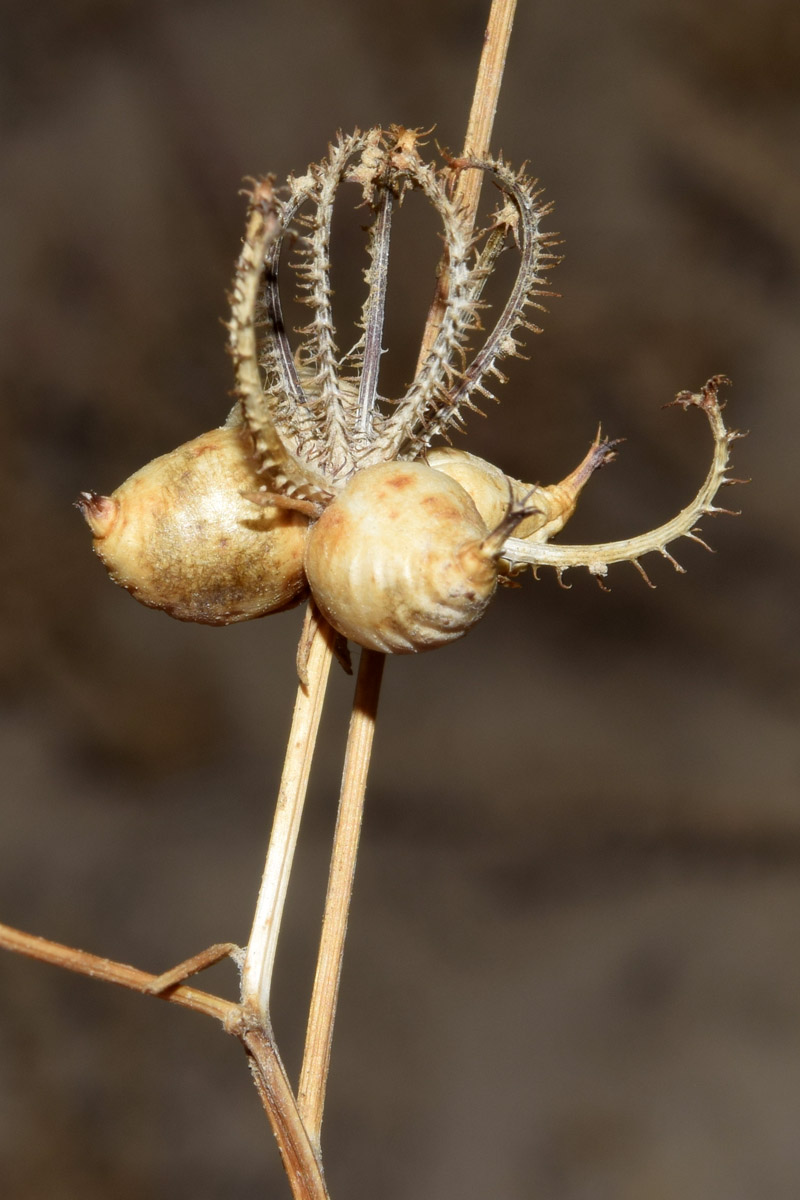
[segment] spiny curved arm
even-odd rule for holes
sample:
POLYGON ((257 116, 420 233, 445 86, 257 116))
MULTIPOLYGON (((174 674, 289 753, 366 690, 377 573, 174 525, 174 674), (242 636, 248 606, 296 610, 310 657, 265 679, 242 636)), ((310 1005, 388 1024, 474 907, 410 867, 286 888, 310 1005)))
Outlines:
POLYGON ((312 215, 299 221, 308 225, 310 232, 296 248, 297 261, 294 265, 302 295, 298 298, 312 309, 313 315, 309 324, 297 331, 306 338, 299 348, 298 360, 310 377, 311 405, 318 411, 323 445, 320 466, 331 480, 346 478, 355 466, 348 438, 346 405, 339 382, 338 358, 331 304, 330 261, 330 236, 335 194, 346 176, 353 157, 367 145, 369 136, 356 132, 350 136, 339 135, 337 142, 329 147, 329 157, 319 164, 310 166, 308 176, 289 182, 293 200, 299 204, 308 198, 315 207, 312 215))
POLYGON ((367 289, 359 323, 362 335, 340 362, 340 382, 343 378, 341 371, 349 371, 354 387, 354 402, 349 404, 343 396, 356 460, 360 460, 368 444, 373 440, 382 424, 382 416, 377 407, 379 377, 387 289, 392 217, 396 197, 389 178, 390 157, 394 145, 381 128, 374 128, 365 136, 365 147, 358 165, 348 176, 348 180, 361 186, 365 204, 373 210, 375 215, 369 230, 367 250, 370 263, 363 274, 367 289))
POLYGON ((390 188, 384 188, 377 209, 375 220, 370 231, 369 244, 370 266, 365 275, 369 290, 362 317, 362 326, 364 333, 360 382, 354 423, 354 440, 369 443, 375 437, 375 409, 382 345, 386 293, 388 278, 388 261, 393 202, 393 196, 390 188))
POLYGON ((469 334, 476 323, 477 311, 471 288, 471 276, 468 260, 473 243, 471 229, 459 207, 448 195, 442 174, 423 161, 416 148, 417 131, 392 128, 397 140, 389 159, 389 176, 400 190, 406 180, 409 187, 420 189, 439 214, 443 224, 449 288, 444 314, 436 339, 413 383, 386 420, 383 429, 358 461, 360 467, 399 457, 416 458, 429 443, 418 431, 426 426, 427 418, 445 403, 457 377, 453 361, 463 355, 469 334))
POLYGON ((257 328, 262 323, 267 332, 261 354, 261 366, 265 374, 267 392, 275 397, 275 420, 282 427, 291 431, 299 447, 302 441, 315 436, 315 427, 312 414, 309 410, 309 399, 303 388, 289 342, 283 317, 279 285, 279 265, 285 234, 295 216, 301 200, 292 200, 277 207, 280 220, 280 227, 265 247, 263 263, 263 286, 260 303, 256 305, 257 328))
POLYGON ((684 408, 695 407, 702 409, 708 419, 714 439, 713 457, 707 476, 693 501, 668 522, 648 532, 629 539, 589 545, 561 545, 529 542, 523 539, 509 538, 504 544, 502 556, 510 565, 512 571, 525 565, 554 567, 560 577, 567 568, 582 566, 599 578, 606 576, 610 564, 631 560, 649 584, 646 574, 638 561, 641 556, 656 551, 669 560, 678 571, 683 571, 666 547, 684 536, 706 546, 696 531, 697 522, 706 514, 726 513, 732 511, 712 504, 721 485, 740 482, 727 476, 731 443, 744 434, 727 430, 722 419, 717 393, 720 385, 729 382, 724 376, 715 376, 706 383, 699 393, 680 392, 672 403, 684 408))
MULTIPOLYGON (((520 244, 520 261, 513 287, 501 314, 483 345, 464 372, 458 384, 452 388, 418 439, 426 447, 451 424, 458 420, 461 408, 475 408, 469 398, 473 390, 490 399, 496 399, 484 383, 486 375, 493 375, 502 383, 506 378, 495 366, 499 358, 519 355, 520 343, 514 335, 519 326, 538 333, 541 328, 526 319, 526 311, 530 306, 545 311, 536 298, 556 294, 545 289, 548 281, 540 272, 559 262, 559 256, 550 252, 554 235, 540 232, 540 220, 551 212, 553 205, 536 203, 543 190, 537 187, 537 181, 515 172, 501 159, 489 160, 464 158, 451 161, 450 167, 479 169, 490 175, 506 197, 514 216, 506 209, 502 215, 513 227, 520 244)), ((480 296, 486 276, 492 269, 501 245, 492 244, 491 235, 484 264, 482 255, 471 273, 470 282, 473 300, 480 296)))
MULTIPOLYGON (((231 300, 231 318, 229 324, 229 350, 235 364, 235 393, 241 405, 244 418, 253 438, 259 472, 268 475, 272 489, 314 500, 329 497, 330 492, 323 477, 291 450, 289 438, 279 433, 281 393, 266 393, 262 386, 258 356, 255 318, 264 262, 283 229, 280 209, 274 195, 273 180, 265 179, 254 184, 243 247, 237 264, 231 300)), ((291 379, 284 382, 286 390, 291 389, 291 379)), ((276 351, 274 362, 279 365, 280 357, 276 351)))

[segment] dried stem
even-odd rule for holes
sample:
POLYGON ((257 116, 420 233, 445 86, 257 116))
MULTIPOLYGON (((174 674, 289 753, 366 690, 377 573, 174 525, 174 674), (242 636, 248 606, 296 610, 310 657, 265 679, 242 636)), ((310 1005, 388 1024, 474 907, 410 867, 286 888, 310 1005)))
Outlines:
POLYGON ((242 976, 242 1005, 264 1025, 268 1025, 270 987, 280 925, 297 838, 334 646, 334 633, 309 603, 303 637, 310 636, 306 667, 306 681, 299 685, 268 851, 242 976))
POLYGON ((243 1032, 241 1039, 249 1056, 254 1082, 278 1143, 282 1159, 295 1200, 329 1200, 320 1158, 307 1133, 269 1027, 258 1026, 243 1032))
MULTIPOLYGON (((516 0, 492 0, 466 135, 463 156, 484 159, 489 152, 491 136, 516 7, 516 0)), ((419 371, 433 346, 447 306, 448 284, 446 265, 442 262, 435 295, 428 314, 417 365, 419 371)), ((483 174, 480 170, 466 170, 461 173, 456 190, 456 197, 465 213, 470 226, 475 224, 483 174)))
MULTIPOLYGON (((309 1135, 318 1148, 330 1056, 331 1042, 346 929, 365 792, 383 665, 383 656, 363 650, 348 738, 338 820, 331 860, 328 891, 297 1101, 309 1135)), ((516 0, 493 0, 486 32, 464 148, 464 156, 485 157, 488 150, 516 4, 516 0)), ((419 359, 418 371, 433 345, 446 308, 447 282, 442 274, 426 324, 419 359)), ((480 171, 464 171, 459 182, 459 196, 473 225, 476 216, 482 176, 480 171)))
MULTIPOLYGON (((493 0, 484 40, 484 44, 464 146, 463 157, 481 159, 489 154, 491 137, 516 6, 516 0, 493 0)), ((466 170, 460 174, 456 190, 456 197, 471 222, 475 221, 483 178, 481 170, 466 170)))
MULTIPOLYGON (((220 1021, 224 1029, 240 1040, 249 1056, 257 1089, 273 1129, 289 1178, 295 1200, 328 1200, 320 1162, 303 1125, 293 1093, 273 1040, 269 1025, 250 1026, 241 1004, 183 985, 164 990, 163 977, 0 924, 0 947, 105 982, 109 982, 210 1016, 220 1021)), ((221 945, 194 957, 217 961, 219 957, 212 952, 232 949, 221 945)), ((176 973, 194 961, 189 961, 174 969, 176 973)))
POLYGON ((348 739, 320 945, 309 1016, 305 1048, 298 1092, 298 1107, 312 1142, 318 1149, 345 937, 356 862, 367 778, 385 658, 384 654, 362 649, 348 739))

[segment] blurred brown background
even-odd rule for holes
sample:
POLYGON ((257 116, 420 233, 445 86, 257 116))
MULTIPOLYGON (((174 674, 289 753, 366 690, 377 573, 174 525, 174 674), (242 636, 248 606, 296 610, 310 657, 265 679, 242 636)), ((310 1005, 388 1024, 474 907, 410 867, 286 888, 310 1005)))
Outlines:
MULTIPOLYGON (((744 515, 705 522, 715 557, 686 542, 677 548, 686 578, 651 557, 652 593, 628 566, 612 567, 610 596, 579 572, 562 592, 551 573, 502 595, 469 639, 437 655, 388 663, 343 986, 324 1141, 334 1197, 525 1200, 794 1200, 800 1192, 800 750, 797 739, 798 438, 800 201, 800 20, 795 0, 522 0, 493 142, 542 178, 566 244, 550 315, 486 422, 473 418, 467 445, 524 478, 551 482, 578 462, 598 424, 627 440, 617 463, 593 481, 564 541, 622 537, 663 521, 695 492, 710 450, 703 420, 659 406, 720 370, 731 375, 729 421, 752 434, 736 447, 735 469, 754 483, 726 494, 744 515)), ((294 693, 293 655, 302 612, 222 630, 184 625, 141 607, 109 583, 71 501, 82 487, 109 491, 144 461, 224 419, 232 377, 219 321, 243 222, 242 175, 271 171, 282 177, 321 157, 335 129, 393 122, 429 127, 451 148, 461 141, 489 2, 265 0, 5 0, 2 10, 2 379, 0 505, 5 563, 0 651, 3 787, 0 920, 158 971, 217 939, 246 941, 294 693)), ((0 960, 0 1164, 9 1200, 277 1197, 289 1194, 239 1048, 205 1019, 5 955, 0 960)), ((278 964, 275 1023, 290 1068, 297 1069, 352 683, 336 672, 278 964)), ((432 222, 423 239, 408 223, 390 304, 391 374, 402 383, 424 318, 436 245, 432 222)), ((334 268, 343 306, 356 304, 362 261, 346 233, 334 268)), ((234 969, 221 965, 207 984, 234 995, 234 969)))

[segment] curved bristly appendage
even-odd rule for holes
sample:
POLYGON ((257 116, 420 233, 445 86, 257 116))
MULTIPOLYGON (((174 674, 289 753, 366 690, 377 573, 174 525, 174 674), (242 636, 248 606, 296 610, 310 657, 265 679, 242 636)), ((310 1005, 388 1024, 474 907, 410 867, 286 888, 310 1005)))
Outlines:
MULTIPOLYGON (((491 373, 502 382, 504 377, 496 365, 500 358, 520 355, 520 344, 513 334, 520 326, 538 334, 540 328, 525 318, 527 308, 534 307, 544 311, 544 307, 537 298, 556 294, 546 289, 548 281, 540 271, 559 262, 559 256, 549 252, 554 242, 552 234, 541 234, 539 227, 541 219, 552 211, 552 205, 536 205, 542 190, 536 187, 537 182, 514 172, 501 160, 456 159, 451 161, 451 168, 478 168, 491 175, 512 206, 514 217, 506 207, 498 219, 501 227, 513 228, 520 245, 521 257, 514 286, 501 314, 483 346, 466 369, 455 387, 450 390, 433 418, 426 421, 424 429, 416 439, 417 453, 429 446, 433 438, 444 433, 449 425, 458 420, 462 408, 474 408, 469 396, 475 391, 488 399, 496 399, 483 381, 491 373)), ((480 296, 486 277, 493 267, 500 249, 493 232, 470 276, 473 300, 480 296)))
POLYGON ((362 314, 362 327, 364 332, 361 354, 361 371, 357 405, 353 421, 354 440, 357 453, 360 445, 368 445, 375 437, 375 412, 385 310, 391 223, 394 199, 389 187, 382 189, 374 222, 371 228, 368 246, 370 265, 364 275, 368 286, 368 295, 362 314))
POLYGON ((280 229, 265 249, 263 265, 263 289, 256 306, 256 325, 268 331, 263 343, 260 361, 264 372, 267 392, 276 396, 276 419, 285 428, 292 431, 299 445, 315 438, 315 427, 312 410, 302 386, 288 339, 283 318, 279 286, 279 264, 285 234, 295 216, 299 203, 279 204, 280 229))
POLYGON ((339 362, 339 376, 344 409, 356 460, 360 458, 383 424, 383 416, 377 407, 379 378, 387 290, 392 219, 397 194, 402 198, 402 187, 396 190, 390 172, 390 156, 395 144, 394 132, 376 128, 365 134, 365 147, 357 166, 348 173, 347 180, 361 186, 365 204, 374 211, 374 219, 368 230, 367 252, 370 263, 362 274, 368 290, 358 325, 363 335, 339 362))
MULTIPOLYGON (((339 379, 356 399, 350 406, 348 418, 354 430, 358 424, 358 398, 364 365, 367 330, 371 322, 374 329, 382 320, 388 269, 387 259, 391 229, 391 213, 384 215, 383 222, 378 217, 383 196, 377 197, 379 184, 385 189, 389 187, 387 133, 380 126, 365 133, 365 146, 358 163, 346 176, 348 182, 360 185, 363 196, 363 203, 374 211, 375 218, 368 231, 367 254, 370 262, 362 274, 367 287, 367 296, 363 304, 358 326, 363 332, 357 341, 339 361, 339 379), (376 286, 379 297, 383 287, 384 295, 380 304, 375 294, 376 286)), ((377 419, 378 413, 373 411, 373 420, 377 419)))
POLYGON ((725 428, 717 395, 719 386, 729 382, 724 376, 715 376, 706 383, 699 393, 680 392, 672 403, 685 408, 698 407, 706 414, 714 439, 714 453, 708 473, 694 500, 667 523, 639 536, 614 542, 585 545, 536 544, 520 538, 509 538, 503 546, 503 557, 509 564, 512 572, 526 565, 536 567, 546 565, 554 567, 560 577, 569 568, 583 566, 598 578, 606 576, 609 566, 618 562, 631 561, 649 583, 639 559, 646 554, 657 552, 670 561, 677 570, 682 570, 667 548, 673 542, 684 537, 706 545, 698 535, 696 527, 702 516, 732 511, 714 505, 713 501, 720 487, 735 481, 726 476, 732 442, 743 435, 725 428))
MULTIPOLYGON (((506 200, 505 204, 495 212, 493 222, 485 232, 486 240, 477 255, 477 259, 470 276, 473 301, 479 301, 486 283, 496 267, 499 258, 508 245, 510 239, 515 237, 518 226, 518 212, 512 202, 506 200)), ((477 239, 483 236, 480 232, 477 239)))
MULTIPOLYGON (((326 481, 305 463, 300 461, 292 449, 291 434, 279 429, 279 392, 265 392, 261 380, 256 337, 256 319, 257 301, 264 261, 282 230, 281 211, 275 198, 272 179, 254 182, 243 247, 237 263, 231 299, 231 318, 229 322, 229 351, 235 363, 235 393, 241 405, 243 417, 252 435, 259 472, 269 475, 273 489, 310 499, 316 499, 331 496, 326 481)), ((279 338, 281 333, 269 328, 267 338, 279 338)), ((276 352, 275 361, 281 356, 276 352)))
POLYGON ((382 431, 359 460, 359 467, 399 457, 416 458, 428 444, 417 432, 426 423, 428 416, 444 404, 454 384, 457 372, 452 362, 463 359, 468 336, 477 322, 477 307, 471 293, 469 259, 473 244, 471 229, 463 214, 447 193, 444 176, 422 160, 416 149, 417 133, 406 130, 392 130, 398 139, 389 159, 390 172, 398 187, 407 181, 408 185, 420 189, 438 212, 443 224, 445 250, 449 288, 445 312, 435 341, 412 385, 387 419, 382 431))
POLYGON ((299 347, 298 361, 311 376, 312 405, 319 412, 323 430, 324 448, 320 465, 331 480, 347 477, 355 467, 347 433, 347 418, 339 384, 338 357, 332 314, 329 251, 334 198, 347 172, 351 158, 365 147, 365 137, 358 132, 348 136, 340 135, 336 144, 330 147, 328 159, 311 167, 307 176, 289 181, 293 201, 300 203, 310 199, 316 210, 307 220, 310 232, 296 249, 298 260, 296 265, 297 281, 303 294, 298 298, 312 309, 313 317, 309 324, 299 331, 306 338, 299 347))
POLYGON ((542 268, 555 262, 551 236, 540 233, 539 222, 550 207, 538 205, 536 183, 499 160, 451 159, 441 171, 423 160, 419 151, 421 131, 395 126, 338 136, 326 159, 288 181, 289 200, 278 202, 270 181, 255 186, 244 247, 237 269, 230 327, 242 411, 254 439, 261 472, 271 478, 266 488, 316 502, 338 494, 356 471, 381 462, 421 457, 432 441, 460 423, 475 393, 491 396, 485 381, 488 374, 504 380, 496 362, 505 355, 520 355, 517 327, 536 328, 524 315, 545 294, 542 268), (420 190, 437 211, 443 226, 442 313, 432 345, 406 394, 387 409, 378 394, 392 215, 407 190, 420 190), (362 336, 349 353, 339 358, 332 316, 330 273, 330 238, 334 201, 343 182, 356 183, 374 215, 368 242, 369 265, 364 273, 368 291, 361 315, 362 336), (501 251, 513 239, 520 247, 520 265, 512 292, 485 344, 469 362, 470 341, 481 327, 482 291, 501 251), (504 197, 489 229, 474 235, 472 222, 453 195, 453 175, 470 167, 491 175, 504 197), (278 280, 281 255, 291 229, 295 260, 291 264, 302 301, 314 311, 294 356, 284 326, 278 280), (263 329, 259 362, 256 358, 256 328, 263 329))

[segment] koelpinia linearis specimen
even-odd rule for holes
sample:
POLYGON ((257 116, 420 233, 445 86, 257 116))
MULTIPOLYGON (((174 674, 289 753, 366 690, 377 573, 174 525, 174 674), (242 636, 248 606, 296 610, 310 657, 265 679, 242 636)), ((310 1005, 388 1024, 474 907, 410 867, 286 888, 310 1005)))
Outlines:
POLYGON ((729 444, 739 435, 724 426, 717 392, 725 377, 715 375, 697 393, 681 392, 672 403, 704 413, 714 439, 711 465, 694 499, 668 523, 633 538, 587 546, 553 544, 594 471, 614 458, 617 444, 598 436, 570 475, 548 488, 525 483, 467 452, 442 445, 506 378, 498 364, 517 355, 550 289, 548 273, 558 261, 553 237, 543 227, 550 212, 535 181, 487 151, 514 0, 494 0, 465 152, 437 167, 424 157, 419 132, 397 126, 338 136, 325 159, 280 190, 270 177, 252 183, 245 236, 232 289, 229 344, 235 367, 237 404, 225 425, 145 467, 110 497, 84 492, 78 502, 93 531, 97 551, 114 578, 144 602, 184 619, 221 625, 278 611, 312 593, 298 659, 301 679, 262 887, 247 953, 228 943, 214 946, 159 977, 0 926, 0 945, 213 1015, 244 1044, 297 1200, 326 1200, 320 1134, 343 944, 384 653, 415 653, 461 637, 483 615, 496 586, 529 567, 551 566, 559 573, 582 565, 602 583, 613 563, 639 560, 655 551, 681 570, 669 547, 682 537, 698 540, 697 521, 722 511, 714 497, 728 477, 729 444), (269 998, 275 949, 329 669, 346 636, 363 647, 345 765, 323 932, 299 1087, 294 1093, 278 1056, 270 1020, 269 998), (409 191, 421 191, 441 220, 444 252, 416 374, 401 397, 382 396, 380 372, 392 230, 409 191), (355 184, 370 219, 360 337, 349 350, 338 345, 330 280, 330 236, 333 211, 343 184, 355 184), (241 1003, 228 1002, 185 984, 188 977, 228 953, 243 963, 241 1003), (493 324, 483 292, 502 252, 518 254, 516 279, 493 324), (290 266, 311 315, 294 346, 285 328, 280 289, 290 266), (486 227, 474 228, 480 179, 495 185, 499 202, 486 227))

